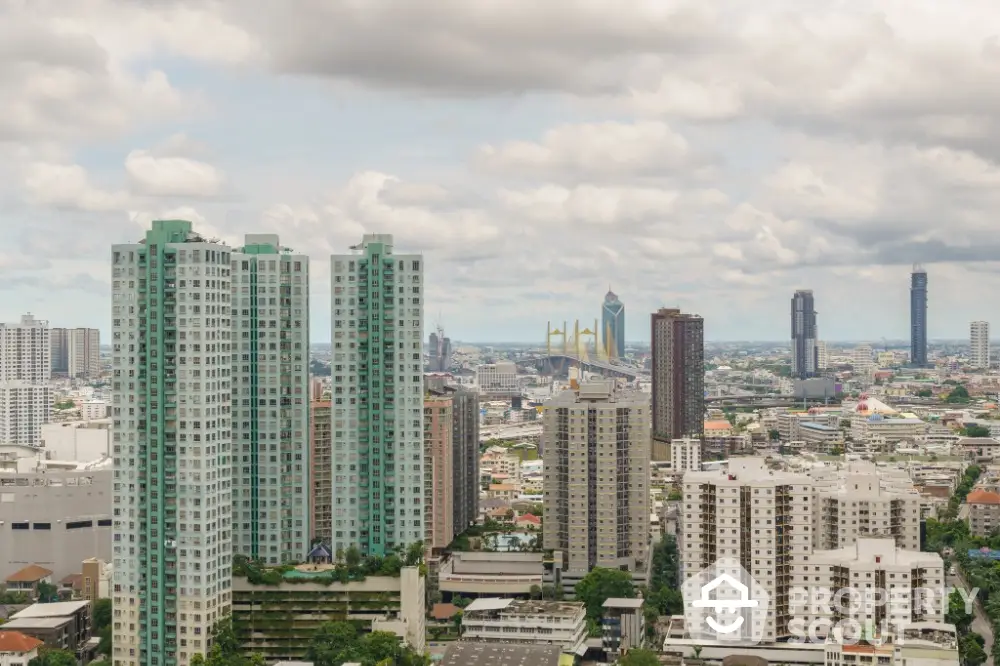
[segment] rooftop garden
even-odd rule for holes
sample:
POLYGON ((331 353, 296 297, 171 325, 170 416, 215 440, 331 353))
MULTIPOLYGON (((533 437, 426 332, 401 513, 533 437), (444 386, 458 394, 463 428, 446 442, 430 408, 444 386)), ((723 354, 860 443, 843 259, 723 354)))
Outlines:
POLYGON ((257 585, 279 586, 283 583, 317 583, 326 585, 364 581, 369 576, 379 576, 398 577, 403 566, 420 566, 423 573, 423 542, 417 542, 401 548, 386 556, 364 555, 354 546, 342 551, 337 551, 336 555, 328 561, 316 561, 300 564, 268 565, 238 554, 233 558, 233 576, 246 578, 249 583, 257 585))

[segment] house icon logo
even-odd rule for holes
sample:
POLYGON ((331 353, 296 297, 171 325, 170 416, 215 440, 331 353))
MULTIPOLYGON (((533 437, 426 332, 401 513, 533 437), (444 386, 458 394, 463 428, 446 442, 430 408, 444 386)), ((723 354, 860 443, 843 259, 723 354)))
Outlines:
POLYGON ((699 640, 745 644, 756 644, 762 640, 766 632, 769 596, 764 586, 760 584, 736 562, 731 560, 720 560, 710 567, 688 576, 682 586, 685 605, 685 618, 687 632, 690 638, 699 640))

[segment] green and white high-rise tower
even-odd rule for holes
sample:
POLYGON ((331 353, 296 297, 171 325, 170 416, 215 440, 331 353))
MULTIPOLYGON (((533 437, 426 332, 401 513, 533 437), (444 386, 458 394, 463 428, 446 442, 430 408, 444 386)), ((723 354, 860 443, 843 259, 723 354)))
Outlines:
POLYGON ((114 494, 113 663, 117 666, 186 666, 195 654, 207 654, 212 625, 230 613, 232 549, 231 532, 232 418, 230 284, 231 248, 195 233, 190 222, 177 220, 154 221, 143 241, 112 247, 113 313, 113 418, 114 494))
POLYGON ((309 523, 309 258, 281 247, 277 235, 247 234, 244 245, 232 254, 232 394, 234 459, 233 474, 233 543, 235 552, 273 564, 302 561, 307 554, 312 535, 309 523))
POLYGON ((365 554, 381 555, 424 539, 423 357, 423 261, 420 255, 394 255, 392 235, 365 235, 361 243, 351 248, 355 253, 332 256, 332 356, 333 548, 337 550, 356 546, 365 554))

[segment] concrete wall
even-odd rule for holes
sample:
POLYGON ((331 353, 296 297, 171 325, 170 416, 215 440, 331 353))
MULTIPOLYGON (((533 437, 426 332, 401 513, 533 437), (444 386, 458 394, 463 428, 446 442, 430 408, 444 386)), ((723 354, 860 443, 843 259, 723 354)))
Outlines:
POLYGON ((53 571, 53 581, 57 582, 66 575, 80 572, 82 560, 95 556, 106 561, 111 559, 112 470, 106 469, 86 472, 54 472, 27 474, 0 473, 0 580, 30 564, 38 564, 53 571), (92 526, 68 528, 70 523, 90 520, 92 526), (14 524, 28 523, 28 529, 13 529, 14 524), (50 525, 48 529, 35 529, 46 524, 50 525), (106 525, 101 527, 98 521, 105 521, 106 525))
POLYGON ((42 442, 49 459, 63 461, 91 462, 100 459, 104 456, 110 457, 110 420, 102 421, 75 421, 42 425, 41 436, 42 442))

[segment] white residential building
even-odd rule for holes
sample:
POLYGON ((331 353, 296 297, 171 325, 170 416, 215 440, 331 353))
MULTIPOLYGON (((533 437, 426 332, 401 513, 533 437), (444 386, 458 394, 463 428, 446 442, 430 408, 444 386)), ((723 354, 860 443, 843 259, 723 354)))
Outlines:
POLYGON ((675 439, 671 441, 671 468, 674 473, 683 473, 689 471, 699 471, 701 467, 701 441, 696 439, 675 439))
POLYGON ((232 383, 233 389, 232 438, 234 443, 233 488, 233 544, 235 551, 271 564, 303 561, 314 533, 309 526, 309 258, 282 247, 278 235, 247 234, 244 246, 233 251, 231 281, 233 344, 232 383))
POLYGON ((587 637, 586 608, 582 602, 545 601, 487 597, 476 599, 462 611, 462 641, 491 642, 511 642, 560 646, 566 653, 575 653, 582 648, 585 652, 585 642, 587 637))
POLYGON ((828 368, 830 363, 827 345, 826 341, 816 341, 817 359, 817 369, 824 370, 828 368))
POLYGON ((811 473, 814 483, 813 508, 817 526, 813 533, 813 547, 819 550, 830 550, 852 546, 865 537, 892 537, 899 548, 911 551, 920 551, 920 496, 905 471, 888 468, 877 468, 873 463, 853 461, 843 469, 824 468, 811 473))
POLYGON ((497 395, 502 396, 519 394, 516 363, 505 361, 496 363, 482 364, 476 367, 476 374, 478 390, 481 395, 497 395))
POLYGON ((806 627, 813 623, 828 629, 817 631, 818 635, 828 635, 829 625, 847 617, 856 621, 863 627, 870 626, 880 630, 895 631, 916 622, 930 622, 943 623, 947 604, 943 559, 939 554, 899 549, 892 538, 863 538, 850 546, 833 550, 818 550, 812 553, 796 568, 795 577, 799 589, 791 601, 792 612, 806 627), (836 592, 849 588, 856 591, 851 601, 836 598, 836 592), (845 612, 837 614, 832 605, 839 602, 845 612))
POLYGON ((875 370, 875 365, 872 346, 868 345, 860 345, 851 352, 852 365, 855 375, 866 376, 870 375, 875 370))
POLYGON ((159 219, 138 243, 112 247, 112 399, 114 474, 113 572, 115 617, 112 660, 118 666, 188 666, 195 654, 208 654, 210 627, 230 613, 233 546, 231 534, 232 418, 230 287, 231 249, 197 234, 189 221, 159 219))
POLYGON ((41 426, 51 420, 52 403, 53 399, 50 383, 50 334, 48 321, 35 319, 30 313, 22 316, 19 323, 0 323, 0 444, 40 445, 41 426))
POLYGON ((806 475, 770 470, 762 457, 730 458, 727 470, 689 472, 684 475, 681 533, 678 545, 682 579, 686 579, 712 566, 720 559, 736 561, 767 590, 774 612, 769 611, 763 633, 764 640, 771 641, 790 635, 791 614, 787 601, 793 585, 792 570, 812 551, 812 480, 806 475))
POLYGON ((985 321, 975 321, 970 324, 970 363, 973 367, 983 369, 990 367, 990 346, 989 323, 985 321))
POLYGON ((80 404, 81 418, 86 421, 107 419, 109 415, 109 404, 106 400, 92 399, 83 400, 80 404))
POLYGON ((423 257, 417 254, 395 254, 392 235, 365 235, 352 254, 332 256, 332 372, 333 530, 333 552, 355 545, 365 554, 380 555, 424 539, 424 493, 423 304, 423 257))
POLYGON ((649 473, 651 426, 648 395, 618 392, 613 381, 595 381, 582 383, 577 391, 566 390, 545 404, 543 420, 545 446, 543 451, 545 520, 543 526, 544 548, 564 552, 564 580, 568 582, 584 577, 593 567, 626 568, 634 573, 644 572, 649 553, 649 473))

